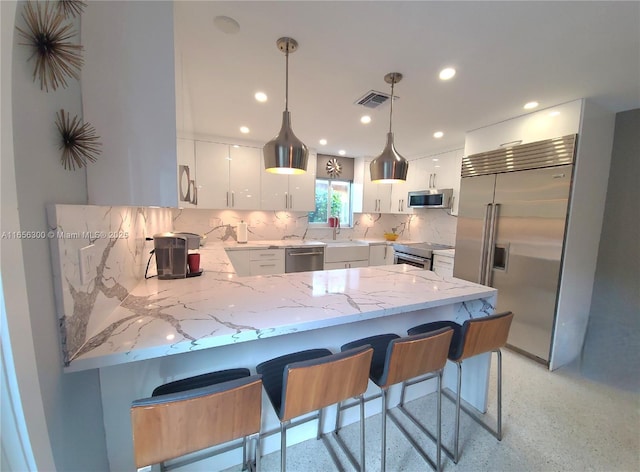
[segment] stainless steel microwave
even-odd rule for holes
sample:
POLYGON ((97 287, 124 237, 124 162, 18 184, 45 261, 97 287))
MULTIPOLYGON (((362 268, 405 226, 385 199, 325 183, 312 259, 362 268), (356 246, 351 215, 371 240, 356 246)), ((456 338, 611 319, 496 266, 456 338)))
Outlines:
POLYGON ((429 190, 414 191, 408 192, 408 207, 413 208, 442 209, 446 209, 451 208, 451 204, 453 193, 453 189, 427 189, 429 190))

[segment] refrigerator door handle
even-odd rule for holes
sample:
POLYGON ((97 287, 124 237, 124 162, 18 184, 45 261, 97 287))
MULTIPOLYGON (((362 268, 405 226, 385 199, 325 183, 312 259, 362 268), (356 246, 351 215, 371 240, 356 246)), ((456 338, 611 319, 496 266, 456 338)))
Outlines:
POLYGON ((492 214, 492 210, 493 204, 489 203, 490 204, 486 204, 486 211, 485 216, 483 222, 482 234, 481 247, 481 256, 479 268, 478 281, 479 284, 485 284, 485 280, 486 266, 488 263, 487 257, 488 247, 488 235, 490 224, 490 215, 492 214))
POLYGON ((495 255, 495 244, 498 215, 500 204, 493 204, 492 207, 491 216, 489 226, 489 232, 487 248, 487 258, 485 268, 484 285, 491 286, 492 282, 493 267, 493 263, 495 255))

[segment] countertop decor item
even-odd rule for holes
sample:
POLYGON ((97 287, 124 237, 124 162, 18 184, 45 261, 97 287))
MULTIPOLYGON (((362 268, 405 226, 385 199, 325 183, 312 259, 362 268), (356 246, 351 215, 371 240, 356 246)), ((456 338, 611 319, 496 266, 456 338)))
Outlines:
POLYGON ((100 137, 96 133, 95 129, 90 123, 83 123, 76 115, 71 121, 70 114, 61 109, 56 116, 56 125, 60 134, 61 139, 61 143, 59 148, 63 150, 61 158, 61 161, 65 169, 75 170, 77 165, 78 168, 86 167, 88 161, 95 162, 101 151, 100 137))
POLYGON ((398 234, 394 233, 384 233, 384 236, 385 240, 390 241, 396 241, 399 236, 398 234))
POLYGON ((298 47, 298 43, 293 38, 283 37, 277 40, 277 45, 278 49, 285 53, 286 59, 285 107, 281 129, 278 135, 263 146, 263 151, 265 168, 267 172, 283 174, 301 174, 306 172, 309 152, 307 146, 298 139, 293 132, 290 121, 290 113, 288 110, 288 64, 289 54, 295 52, 298 47))
POLYGON ((84 12, 84 8, 87 6, 87 2, 80 0, 58 0, 57 6, 59 12, 68 18, 70 16, 74 18, 78 16, 84 12))
POLYGON ((384 80, 391 85, 390 114, 389 131, 387 135, 387 143, 381 154, 370 163, 370 171, 371 181, 377 183, 389 183, 406 181, 409 164, 407 160, 396 151, 394 143, 394 138, 392 130, 392 119, 394 95, 394 85, 402 79, 403 75, 397 72, 393 72, 385 75, 384 80))
POLYGON ((27 27, 26 31, 16 25, 19 35, 27 41, 19 44, 33 47, 33 54, 29 59, 35 56, 34 82, 38 76, 40 80, 40 88, 48 92, 50 86, 55 91, 59 86, 66 87, 68 76, 79 80, 79 72, 83 63, 83 59, 81 55, 82 45, 74 44, 69 41, 75 34, 70 23, 63 23, 66 17, 58 12, 56 8, 50 6, 49 2, 37 3, 26 2, 22 15, 27 27))

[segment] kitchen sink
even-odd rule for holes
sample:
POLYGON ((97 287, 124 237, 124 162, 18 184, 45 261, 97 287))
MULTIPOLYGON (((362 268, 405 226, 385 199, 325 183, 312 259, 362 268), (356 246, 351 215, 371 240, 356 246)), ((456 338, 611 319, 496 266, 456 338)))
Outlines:
POLYGON ((329 241, 326 241, 325 254, 325 263, 348 261, 365 260, 369 260, 369 244, 361 241, 338 241, 333 240, 329 241))

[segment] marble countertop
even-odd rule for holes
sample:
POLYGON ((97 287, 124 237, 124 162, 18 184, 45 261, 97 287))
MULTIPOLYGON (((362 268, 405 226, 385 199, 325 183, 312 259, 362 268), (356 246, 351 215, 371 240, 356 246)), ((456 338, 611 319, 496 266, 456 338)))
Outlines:
MULTIPOLYGON (((344 244, 351 242, 355 244, 364 244, 373 245, 392 244, 394 243, 383 239, 358 239, 350 240, 346 239, 328 240, 311 240, 289 239, 287 240, 271 240, 249 241, 246 243, 238 243, 234 241, 230 242, 214 243, 217 247, 221 245, 227 250, 234 250, 276 248, 320 247, 324 247, 333 243, 344 244)), ((204 249, 210 245, 205 244, 204 249)))
POLYGON ((237 277, 225 251, 230 245, 226 243, 214 243, 200 248, 203 275, 185 279, 169 280, 147 279, 138 284, 111 315, 98 326, 93 327, 86 343, 64 370, 71 372, 114 365, 297 332, 332 326, 492 296, 496 294, 495 289, 454 278, 443 278, 430 271, 404 265, 394 265, 262 276, 237 277))

